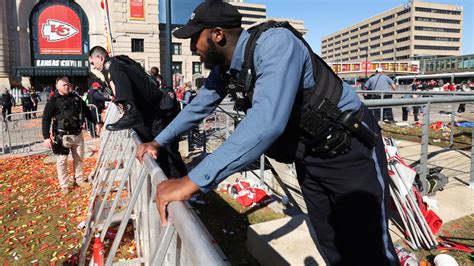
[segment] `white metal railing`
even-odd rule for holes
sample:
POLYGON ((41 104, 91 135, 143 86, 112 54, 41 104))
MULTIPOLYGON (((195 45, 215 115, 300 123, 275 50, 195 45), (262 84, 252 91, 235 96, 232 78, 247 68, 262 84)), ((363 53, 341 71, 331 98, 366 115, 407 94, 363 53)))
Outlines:
MULTIPOLYGON (((226 259, 206 229, 191 209, 184 202, 173 202, 168 205, 169 221, 166 227, 161 226, 155 202, 155 186, 166 179, 161 169, 150 156, 145 155, 143 166, 135 158, 135 149, 142 142, 135 132, 131 130, 114 132, 106 131, 102 134, 101 147, 96 167, 89 177, 93 185, 89 206, 84 237, 81 250, 80 265, 85 265, 87 250, 95 233, 100 233, 100 237, 103 242, 109 228, 114 224, 119 223, 119 227, 111 248, 105 260, 106 265, 119 264, 170 265, 228 265, 226 259), (114 262, 119 245, 129 221, 132 221, 137 251, 137 258, 128 261, 114 262)), ((115 105, 111 105, 107 113, 106 124, 118 119, 118 112, 115 105)))

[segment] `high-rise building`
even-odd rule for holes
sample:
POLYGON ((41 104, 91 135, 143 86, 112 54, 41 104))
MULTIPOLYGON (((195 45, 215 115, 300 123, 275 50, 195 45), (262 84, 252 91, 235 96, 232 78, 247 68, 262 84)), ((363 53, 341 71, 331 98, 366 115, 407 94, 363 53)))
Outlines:
POLYGON ((387 61, 408 60, 416 57, 428 55, 440 57, 460 55, 462 30, 463 10, 461 6, 425 2, 414 0, 407 4, 399 6, 374 16, 322 38, 321 49, 321 56, 326 62, 365 61, 387 61))

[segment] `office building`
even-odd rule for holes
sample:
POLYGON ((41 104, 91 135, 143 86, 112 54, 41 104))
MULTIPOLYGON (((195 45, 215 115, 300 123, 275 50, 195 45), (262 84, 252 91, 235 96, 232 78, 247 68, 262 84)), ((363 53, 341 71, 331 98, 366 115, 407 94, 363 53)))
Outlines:
POLYGON ((424 2, 414 0, 407 4, 399 6, 369 18, 322 38, 321 49, 321 56, 325 61, 332 62, 365 61, 367 56, 368 61, 393 61, 408 60, 421 55, 429 55, 439 57, 460 55, 462 42, 461 38, 462 34, 463 10, 461 6, 424 2))

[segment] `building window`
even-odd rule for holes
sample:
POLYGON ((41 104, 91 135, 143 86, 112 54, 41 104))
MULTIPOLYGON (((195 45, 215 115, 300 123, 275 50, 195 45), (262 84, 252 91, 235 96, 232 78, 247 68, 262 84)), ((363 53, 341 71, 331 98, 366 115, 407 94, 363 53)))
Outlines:
POLYGON ((132 52, 144 52, 144 39, 131 39, 131 44, 132 52))
POLYGON ((397 30, 397 34, 409 31, 410 29, 410 27, 407 27, 399 30, 397 30))
POLYGON ((372 30, 371 29, 371 33, 374 33, 380 31, 381 28, 376 28, 372 30))
POLYGON ((181 55, 182 53, 182 47, 181 43, 172 43, 172 54, 175 55, 181 55))
POLYGON ((387 29, 393 27, 394 25, 394 23, 391 23, 389 24, 381 26, 384 28, 382 29, 387 29))
POLYGON ((397 39, 397 43, 398 43, 410 40, 410 36, 408 36, 406 37, 397 39))
POLYGON ((460 24, 460 20, 441 19, 436 18, 422 17, 415 17, 415 20, 418 21, 428 22, 443 23, 456 24, 460 24))
POLYGON ((383 42, 382 45, 384 46, 389 45, 394 43, 394 42, 392 39, 391 41, 383 42))
POLYGON ((380 55, 380 52, 374 52, 369 54, 371 55, 369 56, 376 56, 380 55))
POLYGON ((441 32, 447 32, 456 33, 460 33, 460 29, 453 29, 445 28, 427 27, 415 26, 415 30, 424 31, 441 32))
POLYGON ((410 46, 406 46, 402 47, 396 48, 397 51, 402 51, 411 49, 410 48, 410 46))
POLYGON ((383 34, 383 36, 384 38, 390 36, 394 35, 394 32, 388 32, 390 33, 383 34))
POLYGON ((436 50, 453 51, 459 51, 459 47, 443 46, 436 46, 420 45, 416 45, 415 44, 414 49, 427 50, 436 50))
POLYGON ((415 36, 415 40, 420 40, 437 41, 454 42, 459 42, 460 40, 460 38, 454 38, 444 37, 426 36, 415 36))
POLYGON ((406 13, 410 12, 410 8, 406 8, 408 9, 405 9, 397 13, 397 16, 400 16, 406 13))
POLYGON ((172 70, 173 74, 178 73, 183 74, 182 71, 182 62, 173 62, 172 65, 172 70))
POLYGON ((410 21, 410 17, 403 19, 397 22, 398 25, 405 23, 410 21))
POLYGON ((383 21, 385 21, 393 18, 394 17, 393 13, 392 15, 387 16, 383 18, 383 21))
POLYGON ((380 39, 380 36, 375 36, 371 38, 370 37, 370 41, 372 41, 380 39))
POLYGON ((202 63, 200 62, 193 62, 193 75, 197 73, 202 74, 202 63))
POLYGON ((460 15, 461 13, 461 11, 447 10, 436 9, 428 8, 419 7, 415 7, 415 11, 431 13, 447 14, 454 15, 460 15))
POLYGON ((375 25, 381 22, 381 20, 379 19, 370 23, 372 24, 370 25, 375 25))

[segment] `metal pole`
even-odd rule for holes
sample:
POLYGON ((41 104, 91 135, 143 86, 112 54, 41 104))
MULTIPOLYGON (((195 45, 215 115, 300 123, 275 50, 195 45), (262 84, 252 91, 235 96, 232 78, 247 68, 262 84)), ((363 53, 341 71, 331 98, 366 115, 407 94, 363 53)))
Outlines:
POLYGON ((474 188, 474 128, 472 128, 472 132, 471 147, 471 160, 470 177, 470 181, 469 186, 470 188, 474 188))
POLYGON ((428 164, 428 156, 429 134, 429 121, 430 103, 426 103, 428 104, 423 108, 423 116, 422 137, 421 149, 420 168, 420 177, 422 180, 426 180, 427 175, 428 171, 427 162, 428 164))
POLYGON ((452 104, 451 118, 450 125, 450 148, 452 148, 454 144, 454 128, 455 130, 454 121, 455 123, 454 115, 456 110, 454 104, 452 104))
POLYGON ((166 0, 166 51, 167 51, 165 59, 166 63, 166 73, 165 77, 167 85, 172 85, 172 46, 171 25, 171 0, 166 0))
POLYGON ((263 185, 265 183, 264 181, 264 177, 265 161, 265 156, 263 153, 260 157, 260 185, 263 185))

